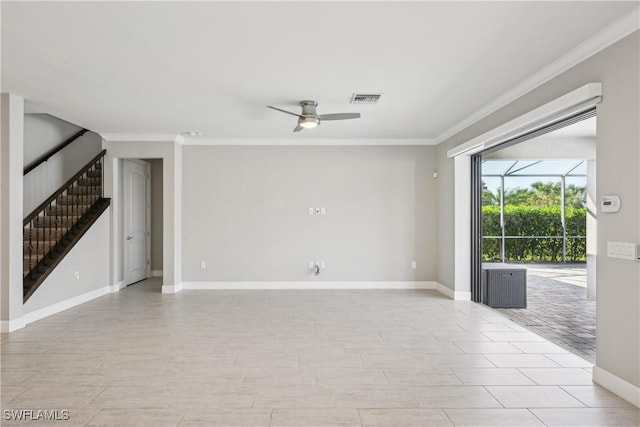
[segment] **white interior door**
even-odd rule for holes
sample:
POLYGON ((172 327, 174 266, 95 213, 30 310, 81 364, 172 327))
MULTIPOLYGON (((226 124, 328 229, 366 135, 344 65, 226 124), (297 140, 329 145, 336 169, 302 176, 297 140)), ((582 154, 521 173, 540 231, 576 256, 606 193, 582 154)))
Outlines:
POLYGON ((146 213, 147 199, 147 178, 146 165, 132 161, 124 160, 124 199, 123 203, 124 213, 124 278, 125 286, 147 278, 147 217, 146 213))

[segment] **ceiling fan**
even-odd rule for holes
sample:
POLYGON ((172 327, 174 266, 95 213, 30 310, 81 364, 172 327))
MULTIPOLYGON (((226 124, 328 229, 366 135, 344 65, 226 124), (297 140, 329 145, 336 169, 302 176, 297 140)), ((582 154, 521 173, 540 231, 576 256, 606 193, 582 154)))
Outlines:
POLYGON ((316 112, 316 108, 318 104, 316 101, 307 100, 299 102, 303 113, 299 114, 285 110, 272 106, 268 106, 266 107, 277 111, 298 117, 298 123, 292 132, 298 132, 302 130, 317 127, 322 121, 354 119, 361 117, 360 113, 338 113, 318 115, 316 112))

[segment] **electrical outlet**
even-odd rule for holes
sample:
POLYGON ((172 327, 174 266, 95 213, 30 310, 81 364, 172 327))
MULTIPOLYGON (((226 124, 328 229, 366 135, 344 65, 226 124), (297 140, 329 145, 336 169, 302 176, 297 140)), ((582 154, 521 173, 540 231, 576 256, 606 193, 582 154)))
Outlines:
POLYGON ((326 214, 326 210, 323 206, 323 208, 320 208, 320 211, 321 215, 325 215, 326 214))
POLYGON ((316 215, 320 215, 321 213, 321 208, 315 208, 315 213, 316 215))
POLYGON ((417 268, 417 264, 416 261, 412 261, 411 263, 411 267, 412 269, 416 269, 417 268))
POLYGON ((206 269, 206 263, 205 261, 201 261, 200 266, 201 269, 206 269))
POLYGON ((308 208, 308 214, 311 215, 309 216, 314 215, 314 208, 308 208))

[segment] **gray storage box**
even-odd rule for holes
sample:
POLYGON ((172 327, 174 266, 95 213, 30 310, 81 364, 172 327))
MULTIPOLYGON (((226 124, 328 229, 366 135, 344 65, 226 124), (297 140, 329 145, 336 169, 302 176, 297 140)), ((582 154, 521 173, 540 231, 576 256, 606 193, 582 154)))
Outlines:
POLYGON ((489 263, 482 265, 481 285, 482 299, 483 303, 493 308, 526 308, 526 268, 500 263, 489 263))

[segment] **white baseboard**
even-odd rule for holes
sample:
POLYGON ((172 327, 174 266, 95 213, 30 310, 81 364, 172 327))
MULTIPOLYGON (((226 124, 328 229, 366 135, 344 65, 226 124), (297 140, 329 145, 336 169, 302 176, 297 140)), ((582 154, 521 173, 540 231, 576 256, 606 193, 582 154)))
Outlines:
POLYGON ((318 290, 325 289, 327 290, 334 289, 436 289, 436 282, 430 281, 240 281, 236 282, 228 281, 204 282, 183 282, 181 288, 187 290, 228 290, 232 289, 243 290, 271 290, 294 289, 313 289, 318 290))
POLYGON ((175 283, 177 284, 169 285, 163 285, 162 288, 162 293, 165 294, 174 294, 180 292, 183 288, 183 283, 175 283))
POLYGON ((18 318, 13 320, 5 321, 0 321, 0 332, 3 333, 9 333, 25 327, 26 325, 22 316, 18 318))
POLYGON ((151 277, 163 277, 163 270, 151 270, 151 277))
POLYGON ((61 312, 99 297, 111 292, 111 286, 108 285, 92 291, 79 295, 31 312, 27 313, 22 316, 23 321, 27 325, 41 319, 61 312))
POLYGON ((123 280, 109 286, 109 291, 110 293, 114 293, 118 292, 122 289, 126 287, 123 280))
POLYGON ((442 284, 437 282, 436 288, 439 292, 453 300, 467 301, 471 301, 471 292, 467 291, 454 291, 442 284))
POLYGON ((599 367, 594 365, 592 377, 594 382, 609 390, 615 394, 628 401, 637 407, 640 407, 640 388, 599 367))

